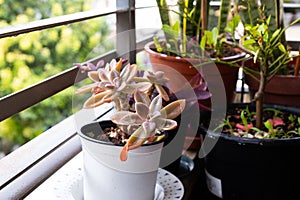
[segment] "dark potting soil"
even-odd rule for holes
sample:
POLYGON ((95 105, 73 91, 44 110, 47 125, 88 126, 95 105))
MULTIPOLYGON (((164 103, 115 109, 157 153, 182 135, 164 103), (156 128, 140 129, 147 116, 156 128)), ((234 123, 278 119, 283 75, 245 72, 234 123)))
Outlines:
MULTIPOLYGON (((222 53, 223 57, 229 57, 234 56, 238 54, 237 51, 234 50, 234 49, 226 47, 227 48, 224 48, 222 53)), ((216 52, 217 51, 211 50, 213 51, 209 51, 207 50, 206 52, 208 57, 209 56, 211 58, 215 58, 217 57, 216 52)))
POLYGON ((130 136, 118 127, 112 127, 110 128, 105 128, 103 131, 104 134, 101 134, 97 135, 95 139, 102 141, 109 142, 120 145, 125 145, 129 137, 130 136))
POLYGON ((232 130, 227 124, 223 128, 222 133, 228 134, 232 134, 236 136, 244 137, 269 138, 287 138, 300 137, 300 132, 297 130, 300 129, 300 117, 290 112, 277 110, 272 108, 265 108, 263 114, 263 122, 268 122, 261 130, 260 132, 255 129, 256 118, 254 110, 249 110, 247 113, 244 108, 236 108, 234 109, 228 110, 227 114, 227 118, 232 126, 232 130), (243 118, 241 114, 243 110, 244 110, 244 117, 247 121, 246 125, 241 118, 243 118), (246 129, 248 125, 248 130, 246 129))
MULTIPOLYGON (((233 49, 229 47, 225 47, 223 50, 222 55, 223 57, 227 57, 234 56, 238 54, 238 52, 233 49)), ((206 49, 204 53, 205 55, 206 56, 210 58, 216 58, 217 56, 216 51, 213 49, 209 50, 211 49, 206 49)), ((175 53, 173 52, 168 52, 162 51, 164 52, 158 52, 164 54, 171 56, 180 56, 175 53)), ((197 52, 193 53, 196 55, 202 55, 202 53, 200 52, 195 53, 197 52)), ((158 51, 154 48, 152 48, 150 49, 157 52, 158 51)))

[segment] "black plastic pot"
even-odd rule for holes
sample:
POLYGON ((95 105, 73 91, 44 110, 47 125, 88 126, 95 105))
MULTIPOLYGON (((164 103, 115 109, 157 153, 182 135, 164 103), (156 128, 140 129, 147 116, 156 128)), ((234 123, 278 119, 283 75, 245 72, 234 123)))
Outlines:
MULTIPOLYGON (((194 163, 192 159, 191 159, 186 156, 182 155, 182 153, 184 145, 185 133, 183 133, 179 131, 179 127, 177 126, 175 129, 167 131, 169 137, 165 139, 164 146, 165 147, 171 143, 176 137, 175 145, 176 143, 175 147, 173 144, 172 148, 163 148, 162 150, 160 166, 161 167, 166 170, 170 172, 182 180, 183 179, 191 172, 194 167, 194 163), (169 164, 165 165, 165 161, 169 159, 171 154, 173 158, 176 153, 176 159, 169 163, 169 164)), ((188 127, 185 121, 181 121, 181 115, 176 118, 177 124, 184 127, 188 127)), ((186 128, 182 129, 186 130, 186 128)))
MULTIPOLYGON (((266 199, 270 200, 295 199, 300 199, 300 195, 299 191, 300 185, 300 138, 284 139, 254 139, 244 138, 209 132, 206 135, 207 142, 217 142, 205 158, 205 165, 207 185, 214 197, 218 196, 220 199, 233 200, 237 199, 242 200, 257 200, 266 199)), ((300 114, 300 109, 280 106, 274 106, 272 107, 284 111, 292 112, 296 114, 300 114)), ((269 107, 272 105, 265 105, 269 107)))

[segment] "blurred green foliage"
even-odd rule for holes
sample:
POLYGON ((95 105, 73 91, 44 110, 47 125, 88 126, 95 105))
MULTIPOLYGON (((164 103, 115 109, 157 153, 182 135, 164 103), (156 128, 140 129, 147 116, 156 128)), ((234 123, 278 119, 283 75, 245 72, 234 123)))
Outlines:
MULTIPOLYGON (((92 50, 100 44, 103 52, 113 49, 113 44, 104 42, 107 38, 111 31, 106 19, 102 17, 82 22, 41 31, 38 31, 13 37, 0 39, 0 98, 29 86, 71 67, 77 62, 84 62, 92 50)), ((1 151, 1 144, 8 143, 12 145, 16 144, 21 145, 33 138, 71 114, 72 114, 72 97, 74 89, 71 87, 12 117, 0 122, 0 153, 1 151)), ((0 0, 0 28, 4 28, 11 25, 21 24, 41 19, 53 17, 88 10, 92 8, 93 0, 74 0, 70 1, 66 0, 49 0, 45 1, 41 0, 36 1, 30 0, 17 1, 11 0, 0 0)))

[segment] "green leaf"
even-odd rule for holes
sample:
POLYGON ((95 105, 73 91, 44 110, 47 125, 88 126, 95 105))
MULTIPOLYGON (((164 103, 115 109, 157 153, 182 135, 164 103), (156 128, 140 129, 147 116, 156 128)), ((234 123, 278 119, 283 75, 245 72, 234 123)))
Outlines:
POLYGON ((162 52, 163 50, 163 49, 160 44, 157 38, 154 37, 153 40, 155 46, 158 52, 162 52))
POLYGON ((170 36, 171 36, 177 39, 178 36, 179 38, 180 32, 180 25, 178 21, 176 21, 176 23, 172 26, 166 25, 168 24, 164 24, 163 23, 162 30, 170 36))
POLYGON ((212 130, 215 132, 219 131, 219 129, 221 129, 220 131, 222 131, 222 128, 225 126, 228 126, 231 133, 232 135, 233 131, 232 127, 228 118, 224 121, 224 122, 220 124, 215 128, 212 130))
MULTIPOLYGON (((271 17, 271 14, 266 21, 267 25, 271 24, 270 23, 271 17)), ((274 6, 275 6, 275 5, 274 4, 274 6)))
POLYGON ((200 44, 200 48, 203 50, 205 50, 206 46, 206 41, 207 35, 206 37, 205 33, 201 39, 200 44))
POLYGON ((266 44, 270 43, 269 42, 269 33, 267 31, 263 33, 263 39, 266 44))
POLYGON ((284 53, 286 53, 286 49, 284 45, 281 43, 279 43, 278 46, 279 50, 284 53))
POLYGON ((176 21, 174 25, 172 27, 173 31, 177 32, 175 33, 180 33, 180 25, 179 21, 176 21))
POLYGON ((225 27, 225 31, 230 33, 233 34, 234 34, 235 31, 238 26, 240 21, 240 17, 237 15, 235 15, 227 24, 226 29, 225 27))
POLYGON ((269 133, 272 133, 273 131, 273 127, 272 123, 268 120, 269 121, 264 122, 265 127, 267 128, 269 133))
POLYGON ((271 41, 275 39, 279 34, 281 30, 281 28, 278 29, 272 34, 271 41))
POLYGON ((253 127, 250 129, 260 133, 261 132, 263 131, 255 127, 253 127))
POLYGON ((288 119, 290 122, 294 122, 294 119, 292 114, 290 114, 288 118, 288 119))
POLYGON ((210 47, 213 43, 213 33, 210 31, 205 31, 205 33, 204 33, 206 36, 206 42, 210 47))
POLYGON ((212 35, 212 42, 215 46, 217 43, 219 33, 219 29, 218 31, 217 27, 214 27, 211 32, 212 33, 211 37, 212 35))
POLYGON ((233 29, 235 30, 238 26, 241 20, 239 15, 235 15, 232 20, 233 24, 233 29))
POLYGON ((270 111, 274 113, 273 116, 274 118, 280 115, 281 114, 283 114, 283 112, 277 109, 273 108, 264 108, 264 111, 270 111))
POLYGON ((212 132, 216 132, 220 130, 218 129, 222 129, 226 124, 225 122, 220 124, 212 130, 214 131, 212 132))
POLYGON ((257 42, 253 39, 248 39, 244 36, 245 37, 242 37, 240 41, 241 41, 242 45, 247 49, 254 52, 256 51, 254 43, 255 45, 256 43, 257 42))
POLYGON ((244 112, 246 111, 242 110, 241 115, 240 114, 242 122, 244 125, 246 129, 246 133, 248 133, 249 129, 247 119, 245 116, 244 112))
POLYGON ((257 61, 260 50, 259 48, 255 53, 254 56, 253 61, 254 59, 254 63, 256 63, 256 61, 257 61))
POLYGON ((255 44, 257 42, 253 39, 248 39, 246 40, 245 40, 243 44, 245 45, 243 46, 255 44))

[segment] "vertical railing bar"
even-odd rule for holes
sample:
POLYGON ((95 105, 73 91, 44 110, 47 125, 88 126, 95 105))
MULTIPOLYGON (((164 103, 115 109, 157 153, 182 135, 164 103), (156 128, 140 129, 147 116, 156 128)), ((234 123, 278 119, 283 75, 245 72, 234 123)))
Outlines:
POLYGON ((116 47, 117 55, 121 57, 128 58, 130 63, 135 63, 136 61, 136 49, 135 16, 135 0, 116 0, 117 9, 122 9, 127 8, 128 12, 116 13, 117 24, 116 31, 117 29, 116 43, 116 47))

